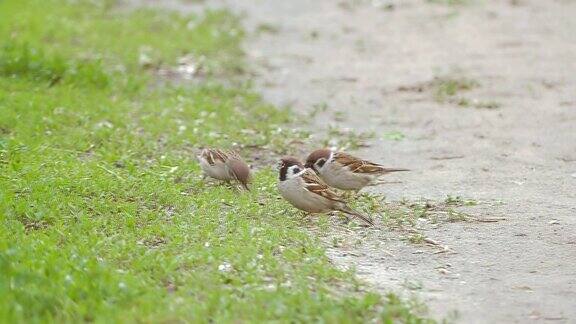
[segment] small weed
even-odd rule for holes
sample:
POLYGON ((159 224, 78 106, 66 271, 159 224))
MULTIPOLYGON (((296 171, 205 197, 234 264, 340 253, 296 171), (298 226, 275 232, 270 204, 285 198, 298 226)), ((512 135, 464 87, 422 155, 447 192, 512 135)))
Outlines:
POLYGON ((362 193, 354 198, 355 203, 362 206, 366 210, 373 214, 382 213, 385 209, 385 197, 380 195, 368 193, 362 193))
POLYGON ((423 285, 422 282, 409 280, 405 280, 403 284, 404 287, 410 290, 421 290, 423 289, 423 285))
POLYGON ((431 81, 415 85, 405 86, 400 86, 397 91, 408 92, 416 92, 420 93, 427 90, 431 91, 435 101, 439 103, 447 103, 462 107, 471 107, 479 109, 496 109, 500 107, 500 103, 493 101, 483 101, 462 96, 461 94, 479 87, 480 83, 479 82, 468 78, 449 76, 443 77, 436 77, 431 81))
POLYGON ((332 239, 332 246, 335 247, 340 247, 342 244, 342 238, 334 237, 332 239))
POLYGON ((322 141, 322 145, 326 147, 334 147, 340 150, 352 150, 367 146, 366 142, 371 139, 375 137, 375 132, 369 132, 357 133, 349 129, 330 126, 327 133, 327 138, 322 141))
POLYGON ((368 48, 368 46, 365 40, 363 39, 358 39, 354 42, 354 46, 357 51, 363 53, 361 52, 366 52, 368 48))
POLYGON ((478 204, 479 203, 475 200, 471 199, 466 199, 460 196, 454 196, 448 195, 446 199, 444 201, 445 205, 450 206, 458 206, 456 207, 463 206, 474 206, 478 204))
POLYGON ((447 221, 450 222, 459 222, 468 220, 469 216, 466 214, 452 209, 448 209, 447 214, 447 221))
POLYGON ((278 26, 271 24, 266 23, 262 23, 257 26, 255 32, 258 34, 277 34, 279 31, 280 30, 278 26))
POLYGON ((309 117, 313 118, 317 116, 319 114, 327 111, 328 109, 328 105, 326 102, 322 102, 314 105, 313 106, 309 113, 308 112, 309 117))
POLYGON ((465 98, 461 97, 463 98, 458 98, 454 100, 453 100, 456 105, 463 107, 469 107, 470 105, 471 104, 469 99, 465 98))
POLYGON ((462 107, 473 107, 479 109, 496 109, 500 107, 500 104, 494 101, 480 101, 476 99, 470 99, 462 97, 459 98, 447 100, 450 102, 454 103, 459 106, 462 107))
POLYGON ((442 78, 435 78, 431 84, 436 101, 441 102, 445 102, 449 98, 454 96, 458 93, 463 91, 467 91, 475 88, 480 85, 477 81, 465 78, 453 78, 446 77, 442 78))
MULTIPOLYGON (((456 210, 455 207, 470 206, 475 206, 477 202, 470 199, 464 199, 458 196, 448 196, 445 201, 439 202, 423 199, 418 201, 404 200, 393 202, 386 201, 385 197, 376 194, 363 193, 355 197, 354 202, 357 208, 366 211, 372 215, 380 215, 384 225, 392 229, 416 231, 414 230, 419 220, 426 220, 433 224, 448 222, 467 221, 473 219, 467 214, 456 210)), ((412 242, 415 238, 409 240, 412 242)))
POLYGON ((404 140, 405 136, 402 132, 398 131, 389 131, 391 132, 387 132, 382 135, 382 138, 385 139, 396 141, 404 140))
POLYGON ((419 233, 414 233, 409 236, 408 239, 409 242, 415 244, 423 244, 425 240, 425 236, 423 234, 419 233))
POLYGON ((459 196, 449 196, 442 202, 437 202, 425 199, 417 201, 403 200, 396 202, 390 202, 386 201, 385 197, 377 194, 363 193, 355 197, 354 202, 359 208, 370 213, 372 215, 381 215, 384 224, 392 229, 397 229, 414 228, 419 219, 423 219, 428 220, 432 223, 466 221, 470 219, 469 215, 454 209, 456 207, 469 206, 473 206, 477 204, 476 200, 466 199, 459 196))
POLYGON ((472 104, 475 108, 484 109, 496 109, 501 107, 500 103, 493 101, 476 101, 472 104))
POLYGON ((318 31, 317 30, 313 30, 308 33, 308 38, 312 40, 316 40, 318 39, 320 35, 318 31))
POLYGON ((346 112, 342 111, 335 111, 333 115, 334 120, 338 121, 342 121, 346 120, 346 116, 347 116, 346 112))

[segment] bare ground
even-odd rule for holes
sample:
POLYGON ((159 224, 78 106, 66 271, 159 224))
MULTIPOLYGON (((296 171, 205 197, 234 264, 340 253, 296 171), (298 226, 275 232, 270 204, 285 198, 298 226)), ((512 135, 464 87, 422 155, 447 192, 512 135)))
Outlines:
MULTIPOLYGON (((381 291, 398 291, 408 296, 414 294, 428 304, 432 316, 439 319, 458 314, 457 323, 518 323, 535 322, 576 323, 576 2, 569 0, 464 1, 463 5, 448 5, 449 1, 292 0, 288 1, 228 0, 226 5, 246 15, 247 26, 258 36, 252 37, 246 49, 259 74, 256 80, 266 99, 281 105, 290 105, 298 112, 312 116, 312 129, 319 134, 324 133, 329 125, 375 134, 369 145, 354 153, 391 166, 412 168, 412 172, 392 177, 403 182, 373 189, 392 200, 426 198, 442 200, 448 195, 457 195, 480 201, 468 211, 479 218, 503 218, 496 222, 459 222, 435 224, 423 219, 417 226, 425 235, 449 249, 409 243, 402 232, 362 232, 334 230, 330 237, 345 238, 329 249, 329 255, 339 266, 356 268, 359 276, 381 291), (454 96, 443 96, 447 81, 471 89, 457 89, 454 96)), ((199 5, 189 2, 148 0, 143 2, 183 10, 193 10, 199 5)), ((221 1, 207 3, 219 7, 221 1)))

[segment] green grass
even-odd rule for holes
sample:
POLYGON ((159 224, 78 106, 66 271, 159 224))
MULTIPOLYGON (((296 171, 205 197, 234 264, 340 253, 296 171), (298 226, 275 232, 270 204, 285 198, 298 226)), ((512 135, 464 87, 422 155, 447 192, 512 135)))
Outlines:
MULTIPOLYGON (((444 201, 437 201, 423 198, 414 200, 405 199, 398 201, 386 201, 385 196, 368 193, 362 193, 355 197, 355 207, 371 215, 375 215, 379 218, 384 226, 390 231, 395 231, 405 234, 407 241, 413 244, 424 244, 427 238, 421 230, 421 226, 418 221, 425 221, 426 223, 439 225, 447 223, 478 221, 476 217, 460 210, 460 207, 466 207, 475 206, 479 204, 476 200, 468 199, 458 196, 447 196, 444 201)), ((496 221, 488 219, 487 222, 496 221)))
POLYGON ((256 174, 252 193, 241 193, 225 186, 210 186, 201 181, 193 149, 205 145, 268 148, 282 154, 294 133, 278 127, 290 121, 289 114, 266 104, 245 85, 222 86, 221 81, 243 69, 240 45, 243 34, 236 19, 226 12, 209 12, 201 16, 182 16, 170 13, 118 8, 113 1, 7 0, 0 2, 0 322, 164 322, 181 321, 204 322, 283 321, 365 322, 371 320, 389 323, 396 320, 412 323, 424 321, 394 295, 382 296, 367 292, 351 273, 339 271, 330 264, 319 241, 303 230, 296 211, 277 197, 274 172, 267 168, 256 174), (155 71, 140 64, 140 52, 145 51, 157 67, 172 68, 182 55, 195 56, 205 64, 205 80, 186 86, 157 86, 155 71))
POLYGON ((470 99, 461 95, 461 93, 475 89, 481 86, 478 81, 472 79, 461 77, 435 77, 428 85, 433 91, 435 101, 441 103, 448 103, 456 105, 460 107, 471 107, 479 109, 495 109, 500 108, 500 104, 495 101, 484 101, 476 99, 470 99))
POLYGON ((434 90, 434 94, 435 98, 438 102, 444 102, 448 100, 448 98, 452 97, 463 91, 467 91, 478 87, 479 83, 475 80, 464 78, 459 78, 443 77, 441 78, 435 78, 432 82, 432 86, 434 90))
POLYGON ((325 147, 336 147, 340 150, 352 150, 367 146, 366 142, 371 139, 375 138, 375 133, 371 131, 372 132, 365 132, 359 133, 355 132, 351 129, 345 128, 341 128, 333 126, 329 126, 326 136, 326 138, 322 140, 320 146, 325 147))

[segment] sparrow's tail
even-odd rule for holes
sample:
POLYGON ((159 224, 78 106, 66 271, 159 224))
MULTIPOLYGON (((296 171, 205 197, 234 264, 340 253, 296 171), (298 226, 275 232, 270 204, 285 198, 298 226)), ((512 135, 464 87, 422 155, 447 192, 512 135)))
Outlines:
POLYGON ((350 215, 359 219, 371 226, 375 226, 375 224, 372 218, 357 211, 352 209, 343 203, 340 207, 339 205, 339 210, 344 213, 350 215))

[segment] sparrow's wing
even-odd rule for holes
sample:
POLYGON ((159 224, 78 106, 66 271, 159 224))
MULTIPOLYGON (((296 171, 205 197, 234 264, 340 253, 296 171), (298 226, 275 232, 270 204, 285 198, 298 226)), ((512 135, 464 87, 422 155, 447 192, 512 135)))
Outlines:
POLYGON ((233 150, 228 150, 225 152, 228 159, 234 159, 238 160, 243 161, 243 160, 237 152, 233 150))
POLYGON ((354 173, 373 174, 381 174, 390 172, 405 171, 409 171, 408 169, 392 168, 387 168, 379 164, 364 160, 342 152, 335 152, 333 156, 333 160, 346 167, 348 167, 349 170, 354 173))
POLYGON ((344 166, 348 168, 351 172, 358 173, 377 173, 383 171, 384 167, 378 164, 367 161, 342 152, 336 152, 333 156, 333 160, 344 166))
POLYGON ((225 151, 218 149, 205 149, 204 151, 203 149, 201 156, 212 166, 214 166, 217 161, 224 163, 228 160, 228 155, 225 151))
POLYGON ((335 193, 332 189, 317 176, 315 172, 310 169, 306 169, 306 170, 301 176, 304 182, 305 188, 310 192, 321 196, 332 201, 345 203, 340 196, 335 193))

